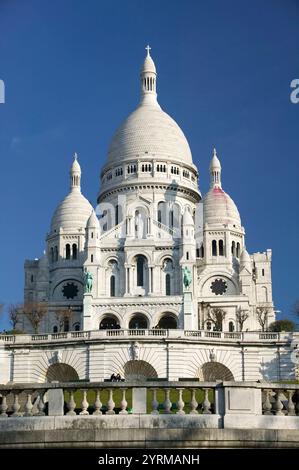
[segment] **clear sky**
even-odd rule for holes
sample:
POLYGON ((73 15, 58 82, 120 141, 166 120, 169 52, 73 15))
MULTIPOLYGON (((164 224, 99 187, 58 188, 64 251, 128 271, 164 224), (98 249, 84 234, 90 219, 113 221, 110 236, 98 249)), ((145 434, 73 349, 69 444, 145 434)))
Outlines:
MULTIPOLYGON (((208 0, 83 0, 0 0, 0 79, 4 80, 6 88, 6 103, 0 105, 0 155, 1 159, 0 212, 1 227, 0 236, 0 301, 7 303, 23 300, 23 261, 41 256, 45 246, 44 241, 54 209, 68 191, 68 174, 73 152, 78 152, 83 173, 83 193, 95 205, 101 167, 105 161, 108 144, 117 126, 137 105, 139 98, 139 69, 145 55, 144 47, 150 42, 158 73, 158 96, 160 104, 180 125, 188 138, 195 163, 199 167, 201 192, 205 194, 209 185, 208 167, 212 149, 215 145, 223 166, 222 185, 238 205, 246 232, 246 244, 249 252, 273 249, 273 288, 275 307, 289 317, 294 301, 299 298, 298 281, 298 202, 299 104, 290 103, 291 81, 299 76, 299 0, 208 0)), ((0 329, 9 325, 2 320, 0 329)))

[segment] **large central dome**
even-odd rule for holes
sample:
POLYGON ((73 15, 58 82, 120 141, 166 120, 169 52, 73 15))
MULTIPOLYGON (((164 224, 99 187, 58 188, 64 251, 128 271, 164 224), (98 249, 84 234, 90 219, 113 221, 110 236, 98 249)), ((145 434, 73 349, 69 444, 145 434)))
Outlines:
POLYGON ((120 126, 112 139, 108 152, 108 164, 134 158, 163 158, 192 165, 192 157, 190 147, 184 134, 175 121, 166 113, 161 108, 157 101, 156 86, 156 69, 148 49, 148 53, 141 70, 141 101, 139 106, 120 126))
POLYGON ((192 155, 185 135, 175 121, 157 105, 141 105, 122 123, 116 132, 111 142, 108 153, 108 162, 139 157, 140 158, 156 157, 167 158, 171 160, 177 160, 186 163, 192 164, 192 155))

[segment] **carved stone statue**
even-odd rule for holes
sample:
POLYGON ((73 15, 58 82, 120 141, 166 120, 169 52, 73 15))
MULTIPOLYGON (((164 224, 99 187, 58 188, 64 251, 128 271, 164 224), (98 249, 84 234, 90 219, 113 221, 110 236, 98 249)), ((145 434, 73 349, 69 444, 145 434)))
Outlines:
POLYGON ((130 353, 132 361, 133 360, 138 360, 139 358, 139 346, 137 342, 133 342, 130 348, 130 353))
POLYGON ((138 213, 135 218, 136 234, 138 239, 142 239, 143 237, 144 227, 144 223, 143 218, 141 214, 142 213, 138 213))
POLYGON ((183 283, 185 288, 188 289, 189 289, 190 286, 192 281, 192 276, 191 271, 189 267, 185 266, 183 270, 183 283))
POLYGON ((90 273, 85 267, 84 274, 84 292, 87 293, 91 293, 93 284, 93 277, 92 273, 90 273))

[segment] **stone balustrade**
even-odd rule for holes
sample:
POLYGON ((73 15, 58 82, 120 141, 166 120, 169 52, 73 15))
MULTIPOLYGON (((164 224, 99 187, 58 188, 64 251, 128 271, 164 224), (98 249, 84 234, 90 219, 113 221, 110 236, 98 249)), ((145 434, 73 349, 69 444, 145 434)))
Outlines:
POLYGON ((221 340, 227 342, 256 342, 260 343, 265 342, 284 342, 291 341, 292 333, 255 332, 226 332, 198 330, 177 330, 155 329, 114 329, 112 330, 73 331, 49 334, 36 334, 30 335, 26 334, 10 335, 0 334, 0 343, 19 344, 38 343, 62 341, 74 341, 90 339, 90 340, 107 338, 111 339, 116 338, 129 339, 138 338, 147 339, 145 338, 153 339, 156 337, 160 337, 172 339, 206 341, 212 342, 221 340))
POLYGON ((248 382, 201 382, 194 380, 177 382, 158 382, 154 381, 129 383, 123 382, 103 382, 93 383, 87 382, 27 384, 0 385, 0 418, 48 416, 67 416, 148 414, 153 415, 167 414, 186 415, 218 415, 224 417, 249 416, 254 417, 258 415, 268 417, 296 417, 296 429, 299 429, 299 384, 279 384, 248 382))

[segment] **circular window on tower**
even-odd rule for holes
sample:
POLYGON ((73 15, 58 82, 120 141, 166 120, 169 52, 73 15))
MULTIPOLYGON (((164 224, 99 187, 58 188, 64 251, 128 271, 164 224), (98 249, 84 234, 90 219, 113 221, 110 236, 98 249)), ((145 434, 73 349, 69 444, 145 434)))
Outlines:
POLYGON ((227 283, 222 279, 217 279, 212 282, 210 287, 212 291, 215 295, 222 295, 226 292, 227 288, 227 283))
POLYGON ((77 285, 72 282, 71 283, 67 283, 63 286, 62 291, 64 297, 68 299, 73 299, 76 297, 77 297, 79 290, 77 286, 77 285))

